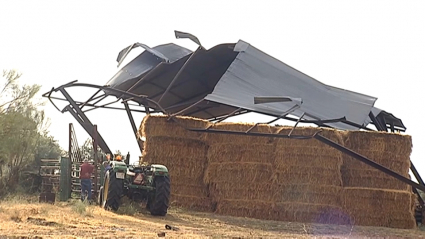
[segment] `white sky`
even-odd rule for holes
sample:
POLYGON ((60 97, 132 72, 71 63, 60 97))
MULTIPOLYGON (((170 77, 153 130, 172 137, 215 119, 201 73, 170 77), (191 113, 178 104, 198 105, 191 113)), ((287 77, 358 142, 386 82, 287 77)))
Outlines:
MULTIPOLYGON (((43 85, 40 95, 50 89, 74 80, 101 85, 106 83, 117 71, 116 57, 119 51, 132 43, 139 42, 152 46, 172 42, 196 50, 196 45, 188 40, 177 40, 174 36, 174 30, 188 32, 197 36, 206 49, 224 43, 235 43, 240 39, 326 84, 378 97, 375 106, 392 113, 402 119, 407 128, 407 134, 412 135, 414 148, 411 159, 425 178, 425 137, 419 114, 423 106, 421 96, 425 71, 425 1, 259 1, 252 3, 248 1, 46 1, 0 1, 0 69, 16 69, 23 73, 21 82, 43 85)), ((125 112, 97 110, 88 113, 89 119, 98 125, 100 132, 112 150, 130 151, 133 161, 140 154, 125 112)), ((80 145, 88 136, 69 113, 61 114, 48 102, 44 108, 52 122, 50 131, 64 149, 68 148, 68 124, 73 123, 77 131, 80 145)), ((246 121, 263 121, 269 117, 250 116, 234 119, 246 121)), ((90 92, 72 91, 73 95, 81 93, 82 97, 89 98, 90 92)), ((138 125, 144 115, 135 115, 138 125)))

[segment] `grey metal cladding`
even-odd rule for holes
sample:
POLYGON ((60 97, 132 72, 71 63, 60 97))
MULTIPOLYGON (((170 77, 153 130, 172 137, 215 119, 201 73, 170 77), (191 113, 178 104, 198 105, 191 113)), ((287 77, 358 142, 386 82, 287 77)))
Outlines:
MULTIPOLYGON (((295 106, 295 102, 287 102, 263 104, 254 104, 254 97, 259 96, 283 96, 302 99, 303 103, 299 108, 294 110, 291 114, 299 117, 305 112, 305 119, 318 120, 322 120, 346 117, 347 120, 360 125, 364 125, 368 120, 368 115, 372 108, 376 98, 328 86, 304 74, 257 49, 243 41, 239 41, 234 48, 239 51, 239 53, 224 75, 220 79, 213 92, 205 97, 205 99, 216 102, 230 105, 257 112, 261 112, 277 116, 295 106)), ((357 129, 356 127, 341 123, 330 123, 329 126, 342 129, 357 129)))

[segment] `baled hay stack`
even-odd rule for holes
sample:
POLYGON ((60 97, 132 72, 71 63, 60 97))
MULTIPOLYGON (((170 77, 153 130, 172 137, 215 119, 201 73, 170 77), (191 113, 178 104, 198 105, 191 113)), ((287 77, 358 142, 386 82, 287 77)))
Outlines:
POLYGON ((341 207, 323 204, 300 203, 296 202, 285 202, 283 203, 276 203, 274 210, 278 212, 278 216, 276 219, 281 221, 300 222, 311 223, 334 224, 350 224, 350 219, 346 214, 341 207))
MULTIPOLYGON (((322 143, 315 139, 288 139, 280 138, 276 140, 274 165, 276 170, 276 178, 278 183, 288 183, 287 179, 292 183, 313 183, 323 185, 333 185, 337 186, 341 185, 341 179, 340 168, 342 164, 342 153, 335 149, 322 143)), ((321 130, 322 135, 338 143, 343 143, 339 131, 330 129, 313 127, 298 127, 294 129, 291 135, 297 135, 310 136, 321 130)), ((278 129, 278 133, 288 135, 293 127, 283 127, 278 129)))
POLYGON ((241 217, 247 217, 260 219, 271 220, 275 219, 277 217, 277 213, 274 209, 274 203, 266 201, 258 200, 235 200, 223 199, 218 202, 217 205, 216 213, 226 215, 241 217))
POLYGON ((173 137, 155 136, 151 137, 148 137, 145 144, 144 160, 153 163, 157 163, 165 165, 168 168, 170 175, 173 179, 172 181, 180 181, 193 180, 202 182, 203 177, 206 166, 206 158, 208 147, 206 144, 200 141, 189 139, 173 137))
MULTIPOLYGON (((348 131, 343 134, 345 139, 344 146, 370 159, 375 162, 384 166, 406 177, 409 177, 410 159, 410 155, 412 148, 412 141, 410 136, 393 133, 381 132, 348 131)), ((343 165, 341 170, 343 175, 343 185, 349 187, 368 187, 400 190, 398 189, 410 190, 410 187, 403 187, 397 179, 385 175, 380 171, 375 169, 370 166, 363 163, 358 160, 347 155, 343 155, 343 165), (360 172, 368 169, 369 172, 360 172), (383 180, 385 177, 388 181, 383 180)))
POLYGON ((194 139, 204 141, 206 137, 206 133, 195 132, 187 130, 183 127, 192 128, 206 128, 210 125, 209 121, 199 119, 190 117, 182 116, 178 116, 174 117, 178 123, 172 120, 173 119, 168 120, 169 116, 159 115, 148 115, 144 117, 144 118, 138 132, 140 136, 145 136, 147 141, 148 137, 157 136, 180 137, 188 139, 194 139))
POLYGON ((270 163, 249 163, 246 162, 242 163, 229 162, 225 163, 210 163, 206 171, 204 179, 205 183, 238 182, 249 188, 250 184, 255 183, 270 183, 272 176, 273 168, 270 163))
POLYGON ((149 136, 145 142, 145 155, 154 158, 165 158, 170 159, 185 157, 183 158, 197 159, 201 159, 206 158, 207 154, 208 146, 207 144, 201 141, 182 137, 178 137, 178 134, 172 137, 168 136, 149 136))
POLYGON ((273 194, 273 201, 278 202, 285 202, 317 204, 340 206, 341 204, 341 197, 342 187, 338 186, 321 185, 311 184, 279 184, 274 187, 275 190, 273 194))
POLYGON ((338 186, 342 186, 342 182, 341 175, 339 171, 333 169, 329 169, 317 168, 305 166, 288 166, 284 168, 280 167, 279 171, 275 171, 272 178, 273 182, 279 184, 308 184, 321 185, 338 186))
POLYGON ((342 180, 344 185, 348 187, 355 187, 376 188, 385 189, 400 190, 409 191, 411 190, 411 186, 392 177, 378 170, 366 168, 370 166, 364 166, 364 169, 343 169, 342 174, 342 180))
MULTIPOLYGON (((342 163, 342 153, 335 149, 326 145, 315 139, 292 139, 278 138, 276 142, 274 162, 274 171, 273 181, 276 185, 277 189, 274 200, 277 203, 275 209, 278 213, 278 220, 301 222, 311 222, 326 223, 347 224, 347 219, 342 212, 341 201, 342 182, 340 170, 342 163)), ((292 131, 292 135, 311 136, 319 131, 326 137, 338 143, 343 143, 342 138, 337 130, 313 127, 297 127, 292 131)), ((292 127, 282 127, 277 129, 277 133, 287 135, 291 132, 292 127)))
POLYGON ((236 180, 234 180, 227 182, 211 183, 209 187, 210 192, 215 201, 228 200, 244 200, 265 201, 269 202, 274 201, 276 197, 276 193, 278 193, 276 185, 272 184, 264 183, 259 183, 245 184, 240 182, 236 180))
POLYGON ((200 197, 181 194, 172 194, 170 200, 170 202, 172 206, 183 207, 189 209, 200 211, 213 212, 215 209, 214 203, 212 201, 210 197, 200 197))
MULTIPOLYGON (((163 164, 168 168, 171 182, 171 205, 180 206, 193 209, 200 210, 212 211, 212 202, 208 197, 209 195, 208 186, 203 183, 204 173, 207 163, 207 154, 208 146, 205 142, 205 135, 189 131, 173 121, 168 121, 168 117, 164 116, 146 116, 143 121, 138 133, 146 137, 143 160, 152 163, 163 164)), ((209 122, 188 117, 177 117, 178 122, 190 128, 206 128, 209 122)))
POLYGON ((261 144, 257 143, 249 144, 238 144, 238 142, 234 142, 232 143, 219 143, 213 144, 209 146, 207 158, 209 163, 216 163, 237 162, 244 163, 242 162, 255 163, 272 163, 274 158, 274 144, 261 144))
MULTIPOLYGON (((215 133, 208 133, 207 136, 207 140, 210 146, 217 143, 227 143, 250 144, 271 144, 275 141, 273 137, 262 137, 258 136, 238 135, 227 134, 215 133)), ((249 130, 255 124, 239 123, 221 122, 214 125, 211 129, 217 130, 245 132, 249 130)), ((260 124, 254 127, 250 132, 257 133, 273 133, 274 129, 268 125, 260 124)))
POLYGON ((411 193, 406 191, 362 188, 344 188, 342 195, 343 197, 343 208, 350 216, 352 221, 355 225, 372 226, 379 226, 400 228, 407 229, 415 228, 416 226, 414 215, 414 209, 412 197, 415 196, 411 193))

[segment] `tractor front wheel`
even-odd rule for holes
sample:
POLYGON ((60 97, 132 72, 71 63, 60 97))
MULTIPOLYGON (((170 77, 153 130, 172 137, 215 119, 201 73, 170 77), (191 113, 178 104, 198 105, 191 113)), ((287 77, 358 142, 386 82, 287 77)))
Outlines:
POLYGON ((155 193, 153 197, 151 197, 149 201, 147 206, 149 211, 150 211, 151 215, 158 216, 166 216, 169 205, 170 191, 170 181, 169 177, 156 177, 154 182, 155 188, 155 193))
POLYGON ((117 211, 121 203, 121 196, 123 192, 123 181, 119 179, 116 178, 116 174, 113 170, 106 172, 103 190, 102 202, 101 206, 106 209, 112 209, 113 211, 117 211))

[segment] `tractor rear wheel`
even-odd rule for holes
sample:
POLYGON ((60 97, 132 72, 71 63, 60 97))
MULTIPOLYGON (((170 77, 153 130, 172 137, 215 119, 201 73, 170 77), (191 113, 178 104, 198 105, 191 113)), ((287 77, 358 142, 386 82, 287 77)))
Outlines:
POLYGON ((170 181, 169 177, 156 177, 154 182, 155 188, 155 195, 148 202, 148 208, 151 214, 151 215, 158 216, 166 216, 169 205, 170 191, 170 181))
POLYGON ((121 196, 123 192, 123 181, 119 179, 116 178, 116 173, 113 171, 108 171, 105 176, 104 186, 103 189, 102 204, 101 206, 106 209, 112 209, 113 211, 117 211, 121 203, 121 196))

